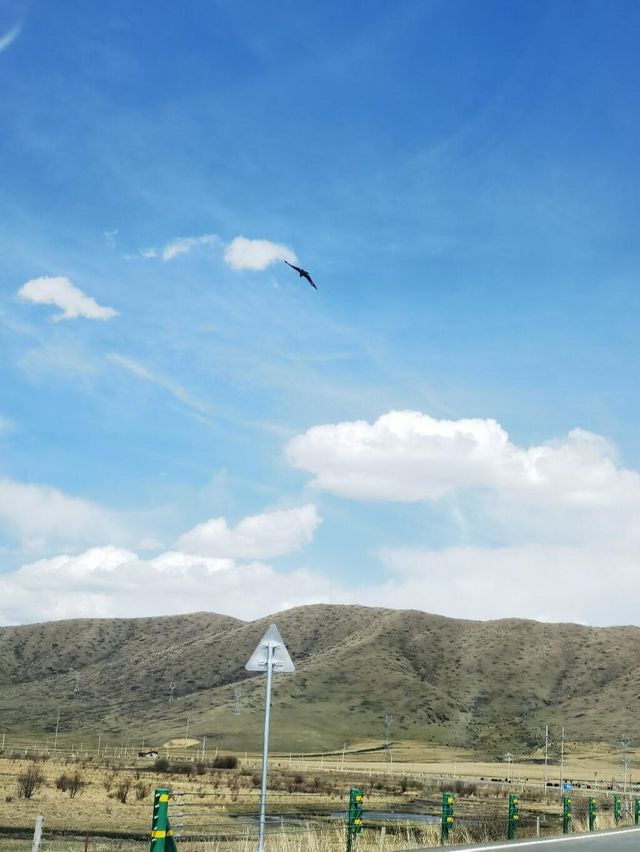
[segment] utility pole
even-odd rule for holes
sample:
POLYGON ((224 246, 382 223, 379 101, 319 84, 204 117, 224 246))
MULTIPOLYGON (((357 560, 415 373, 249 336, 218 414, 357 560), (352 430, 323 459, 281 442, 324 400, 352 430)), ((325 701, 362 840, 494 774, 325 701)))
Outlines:
POLYGON ((390 714, 386 713, 384 717, 385 734, 384 747, 386 759, 387 761, 391 760, 390 748, 391 744, 391 729, 393 718, 390 714))
POLYGON ((513 757, 512 753, 508 752, 507 754, 506 752, 505 758, 507 762, 507 782, 509 783, 511 780, 511 764, 513 757))
POLYGON ((562 725, 561 734, 561 752, 560 775, 560 789, 562 792, 564 780, 564 749, 565 733, 565 729, 562 725))
POLYGON ((546 797, 548 781, 548 756, 549 734, 549 728, 547 724, 545 727, 545 746, 544 769, 544 793, 546 797))
POLYGON ((57 750, 58 733, 59 729, 60 713, 60 709, 59 707, 57 714, 57 719, 55 732, 54 745, 54 754, 57 750))
POLYGON ((189 728, 190 718, 191 717, 187 716, 186 724, 185 745, 185 750, 188 746, 189 728))
POLYGON ((623 752, 623 792, 626 796, 629 764, 629 760, 628 751, 630 743, 629 737, 625 735, 621 738, 620 742, 623 752))

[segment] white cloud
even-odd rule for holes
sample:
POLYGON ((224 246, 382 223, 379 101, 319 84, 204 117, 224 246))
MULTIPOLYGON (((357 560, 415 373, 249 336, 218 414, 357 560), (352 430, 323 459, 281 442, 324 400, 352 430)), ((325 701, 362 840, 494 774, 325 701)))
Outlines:
POLYGON ((373 423, 360 421, 316 426, 291 441, 286 451, 292 464, 313 474, 313 484, 348 499, 437 503, 452 513, 466 543, 442 548, 388 548, 381 553, 389 575, 386 581, 358 589, 358 600, 366 604, 423 609, 451 616, 473 618, 525 617, 546 620, 572 620, 595 624, 638 623, 637 599, 640 592, 640 474, 619 464, 613 446, 602 437, 576 428, 559 440, 529 447, 518 447, 494 419, 437 420, 419 412, 401 411, 388 413, 373 423))
POLYGON ((55 316, 53 320, 72 319, 79 317, 104 320, 109 319, 117 315, 117 311, 110 307, 100 306, 92 297, 88 296, 67 278, 62 276, 56 277, 43 276, 29 281, 21 287, 17 294, 19 298, 37 304, 51 304, 61 309, 62 313, 55 316))
POLYGON ((628 540, 597 544, 589 542, 572 546, 525 544, 502 547, 452 547, 439 550, 401 548, 383 553, 391 577, 387 582, 361 589, 357 597, 364 604, 420 609, 453 617, 476 619, 505 618, 531 618, 543 621, 570 621, 595 625, 640 624, 637 601, 640 593, 640 567, 637 546, 628 540))
MULTIPOLYGON (((189 253, 194 247, 206 245, 212 245, 218 242, 218 237, 214 234, 206 234, 194 237, 189 237, 177 238, 166 244, 162 250, 162 260, 169 261, 174 259, 180 255, 189 253)), ((150 257, 156 255, 154 254, 144 255, 150 257)))
POLYGON ((133 551, 112 547, 93 548, 78 556, 63 555, 31 563, 12 573, 0 575, 0 623, 19 623, 76 617, 133 617, 210 610, 249 619, 289 607, 331 598, 331 584, 302 570, 281 575, 271 567, 259 562, 239 564, 227 559, 215 559, 168 551, 155 559, 141 560, 133 551))
POLYGON ((270 265, 280 260, 286 260, 292 263, 297 263, 297 258, 294 252, 287 246, 270 242, 266 240, 254 239, 248 239, 242 236, 238 236, 231 241, 226 248, 224 256, 225 262, 234 269, 264 270, 270 265))
POLYGON ((122 538, 124 533, 120 520, 115 514, 92 502, 67 495, 57 489, 48 486, 22 483, 6 478, 0 478, 0 526, 26 543, 39 544, 46 541, 75 542, 107 541, 122 538))
POLYGON ((0 53, 1 53, 12 45, 20 35, 22 28, 22 22, 18 22, 13 27, 0 37, 0 53))
POLYGON ((640 507, 640 473, 619 466, 612 447, 604 438, 576 428, 559 441, 523 449, 511 442, 507 433, 494 419, 439 420, 416 411, 392 411, 372 423, 358 421, 316 426, 290 441, 286 453, 293 466, 314 474, 313 485, 344 497, 366 500, 406 501, 437 501, 453 493, 474 490, 490 490, 506 500, 532 504, 560 505, 582 509, 632 505, 640 507))
POLYGON ((215 518, 197 526, 180 537, 177 544, 178 548, 187 552, 211 556, 250 559, 271 558, 298 550, 312 540, 315 531, 321 521, 314 506, 309 504, 298 508, 269 512, 244 518, 234 528, 230 528, 224 518, 215 518))

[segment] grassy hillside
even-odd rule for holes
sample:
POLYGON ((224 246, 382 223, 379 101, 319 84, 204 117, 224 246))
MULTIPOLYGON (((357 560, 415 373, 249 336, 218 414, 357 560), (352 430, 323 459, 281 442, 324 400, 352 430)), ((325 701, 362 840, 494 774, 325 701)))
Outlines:
POLYGON ((276 675, 274 688, 273 747, 293 751, 339 748, 344 741, 382 740, 384 713, 393 715, 392 736, 479 747, 490 751, 538 741, 544 724, 564 725, 571 740, 615 740, 625 732, 633 739, 640 737, 640 724, 635 709, 640 693, 640 627, 597 628, 516 620, 476 622, 451 619, 419 612, 345 606, 316 605, 289 610, 251 623, 209 613, 148 619, 78 620, 0 629, 0 722, 5 730, 33 734, 54 730, 59 707, 62 731, 104 736, 115 741, 160 741, 184 734, 187 715, 193 735, 206 735, 211 744, 253 750, 260 744, 264 677, 245 673, 244 664, 271 620, 277 623, 297 667, 295 675, 276 675), (235 689, 240 688, 240 714, 233 714, 235 689), (168 702, 170 680, 176 683, 176 701, 168 702))

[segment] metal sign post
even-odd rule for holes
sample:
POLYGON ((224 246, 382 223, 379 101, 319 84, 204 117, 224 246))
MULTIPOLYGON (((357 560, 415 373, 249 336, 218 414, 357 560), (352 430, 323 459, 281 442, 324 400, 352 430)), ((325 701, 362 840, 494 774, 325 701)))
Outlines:
POLYGON ((245 667, 247 671, 257 671, 266 672, 265 711, 263 737, 263 744, 258 845, 258 852, 264 852, 264 838, 266 814, 266 805, 268 762, 268 748, 270 717, 272 678, 274 671, 289 672, 295 671, 295 667, 276 626, 272 623, 260 641, 245 667))

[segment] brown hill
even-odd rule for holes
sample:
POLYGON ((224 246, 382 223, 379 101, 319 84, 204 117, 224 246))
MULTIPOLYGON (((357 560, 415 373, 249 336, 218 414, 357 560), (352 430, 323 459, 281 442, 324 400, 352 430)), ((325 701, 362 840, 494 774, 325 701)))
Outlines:
POLYGON ((640 693, 640 627, 598 628, 517 620, 479 622, 451 619, 425 613, 350 606, 317 605, 293 609, 249 623, 210 613, 158 618, 79 620, 0 628, 0 722, 11 733, 52 732, 60 708, 60 731, 121 741, 159 741, 184 734, 187 715, 193 735, 207 735, 210 744, 252 750, 259 747, 264 678, 244 672, 244 664, 270 622, 277 623, 298 669, 294 675, 276 675, 274 688, 273 747, 295 751, 338 748, 345 741, 382 740, 384 713, 393 715, 393 737, 481 747, 489 750, 537 741, 544 724, 564 725, 570 740, 615 740, 624 733, 640 738, 636 706, 640 693), (169 682, 176 683, 175 701, 169 702, 169 682), (239 714, 233 713, 239 688, 239 714))

